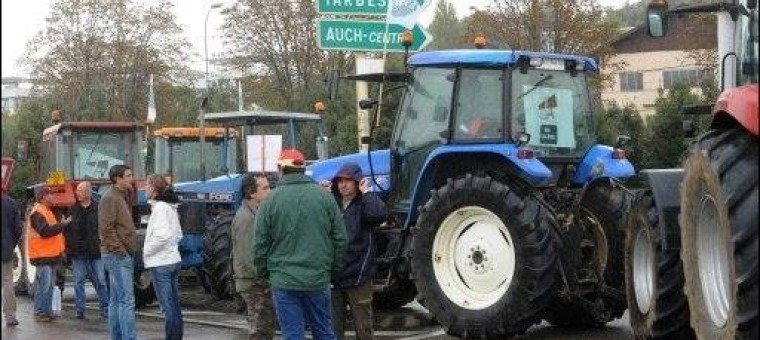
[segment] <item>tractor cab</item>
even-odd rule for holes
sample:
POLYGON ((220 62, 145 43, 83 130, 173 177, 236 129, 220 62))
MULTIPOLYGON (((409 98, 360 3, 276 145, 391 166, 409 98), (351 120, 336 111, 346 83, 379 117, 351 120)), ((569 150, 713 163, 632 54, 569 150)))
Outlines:
MULTIPOLYGON (((165 127, 152 132, 154 139, 154 147, 153 172, 167 174, 173 182, 184 182, 200 180, 202 177, 200 163, 196 157, 200 152, 200 135, 199 128, 181 127, 165 127)), ((228 130, 221 128, 205 128, 206 151, 205 155, 206 169, 206 178, 213 178, 228 173, 238 173, 237 157, 239 152, 238 143, 239 136, 236 130, 228 130), (225 150, 224 145, 228 140, 230 145, 225 150)))

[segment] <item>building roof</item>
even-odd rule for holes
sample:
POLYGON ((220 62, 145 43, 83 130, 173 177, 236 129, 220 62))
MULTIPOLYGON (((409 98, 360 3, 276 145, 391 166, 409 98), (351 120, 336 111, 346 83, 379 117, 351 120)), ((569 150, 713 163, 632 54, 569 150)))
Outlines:
POLYGON ((618 54, 631 53, 663 51, 677 51, 699 49, 713 49, 717 47, 717 28, 715 20, 713 16, 689 17, 681 17, 674 15, 669 17, 669 31, 666 36, 659 38, 653 38, 648 35, 646 24, 641 25, 627 31, 618 37, 612 44, 612 46, 618 54))

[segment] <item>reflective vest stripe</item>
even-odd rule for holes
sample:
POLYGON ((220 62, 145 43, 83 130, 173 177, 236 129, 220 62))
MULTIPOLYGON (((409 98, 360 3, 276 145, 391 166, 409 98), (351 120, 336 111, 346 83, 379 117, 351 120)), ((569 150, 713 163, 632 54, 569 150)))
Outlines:
POLYGON ((65 250, 65 242, 63 233, 60 233, 52 237, 46 238, 41 237, 37 231, 32 226, 31 217, 35 212, 41 214, 45 220, 47 224, 51 226, 57 223, 57 219, 51 210, 45 206, 38 203, 34 205, 34 206, 27 222, 27 247, 30 260, 41 258, 52 258, 60 256, 65 250))

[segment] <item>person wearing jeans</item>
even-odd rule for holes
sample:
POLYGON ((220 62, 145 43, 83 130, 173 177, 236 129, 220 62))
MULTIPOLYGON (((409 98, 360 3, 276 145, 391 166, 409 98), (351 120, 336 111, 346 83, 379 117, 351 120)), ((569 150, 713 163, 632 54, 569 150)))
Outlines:
POLYGON ((92 199, 92 188, 90 182, 84 181, 78 184, 75 191, 77 200, 72 210, 72 224, 64 231, 67 254, 72 263, 74 278, 75 304, 76 316, 79 320, 85 318, 85 305, 86 295, 84 287, 87 276, 89 278, 98 295, 101 318, 106 318, 108 306, 108 294, 105 281, 104 267, 101 259, 100 248, 100 241, 98 235, 98 206, 92 199))
MULTIPOLYGON (((2 252, 2 312, 5 318, 6 326, 13 327, 18 325, 18 320, 16 317, 17 308, 13 278, 13 271, 19 262, 14 250, 19 244, 23 232, 22 225, 20 221, 18 208, 15 200, 8 196, 4 186, 2 189, 2 208, 0 211, 2 215, 1 236, 0 240, 2 252)), ((8 174, 4 173, 1 175, 5 176, 8 174)))
POLYGON ((147 177, 146 193, 151 207, 151 214, 148 222, 143 250, 143 260, 146 268, 151 271, 153 287, 165 318, 165 334, 167 340, 183 339, 183 323, 178 291, 178 279, 181 259, 179 251, 179 242, 182 237, 182 232, 177 211, 178 198, 164 177, 156 173, 147 177))
POLYGON ((108 191, 103 195, 98 205, 98 231, 100 242, 101 258, 110 282, 108 289, 109 293, 108 322, 111 340, 131 340, 136 338, 135 319, 134 310, 135 306, 133 286, 133 258, 136 248, 136 232, 131 213, 131 192, 133 177, 131 168, 124 165, 114 165, 109 170, 109 178, 112 184, 108 191))
POLYGON ((110 289, 109 293, 110 297, 108 305, 108 322, 112 340, 132 340, 136 339, 134 310, 135 305, 133 289, 133 258, 129 255, 121 255, 110 253, 102 253, 101 258, 105 268, 109 272, 110 289))
POLYGON ((268 279, 272 287, 274 304, 283 337, 287 340, 304 339, 304 326, 306 320, 311 326, 313 338, 317 340, 333 340, 330 282, 331 274, 342 270, 346 243, 346 231, 340 209, 332 196, 323 190, 309 177, 305 175, 304 156, 295 149, 282 150, 279 162, 281 177, 277 187, 263 200, 255 217, 253 238, 254 272, 257 278, 268 279))

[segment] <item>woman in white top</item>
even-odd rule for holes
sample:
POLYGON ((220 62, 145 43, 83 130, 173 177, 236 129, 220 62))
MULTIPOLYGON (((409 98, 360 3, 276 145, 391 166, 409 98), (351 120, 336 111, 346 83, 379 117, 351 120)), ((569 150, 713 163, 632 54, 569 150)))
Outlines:
POLYGON ((146 191, 151 205, 151 213, 148 223, 143 251, 143 259, 145 267, 151 271, 153 287, 165 318, 165 324, 166 340, 183 339, 183 324, 178 292, 178 278, 181 267, 181 259, 178 247, 182 234, 177 208, 178 198, 164 177, 158 174, 148 175, 146 191))

